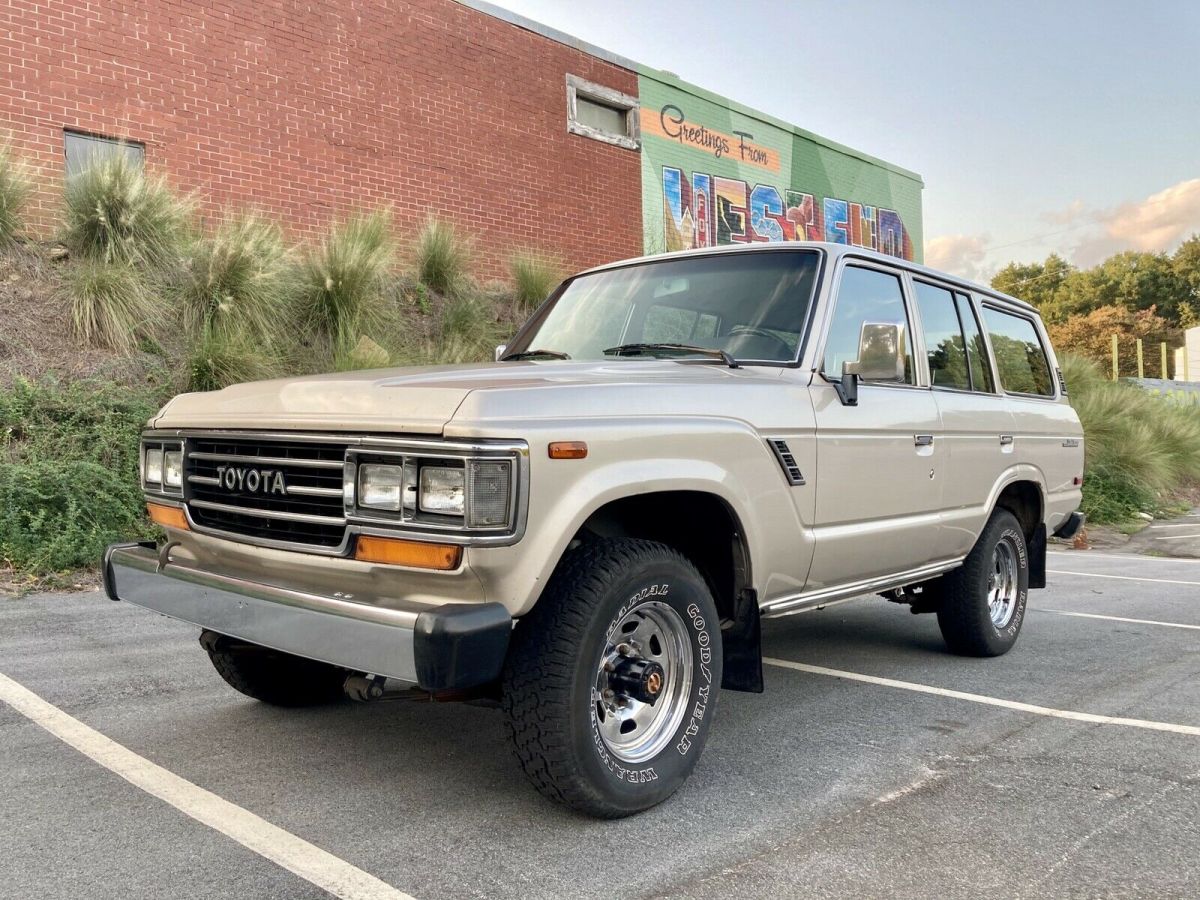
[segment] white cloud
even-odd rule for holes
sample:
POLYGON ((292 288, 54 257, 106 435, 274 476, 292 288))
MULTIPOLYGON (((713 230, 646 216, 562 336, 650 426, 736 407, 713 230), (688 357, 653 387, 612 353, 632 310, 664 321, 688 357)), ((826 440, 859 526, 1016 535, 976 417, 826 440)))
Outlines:
POLYGON ((1059 221, 1085 220, 1094 225, 1093 231, 1078 242, 1072 252, 1073 262, 1084 267, 1094 265, 1114 253, 1126 250, 1152 252, 1171 251, 1192 234, 1200 231, 1200 177, 1180 182, 1142 200, 1106 209, 1085 210, 1078 201, 1059 214, 1059 221))
POLYGON ((956 234, 935 237, 928 240, 925 246, 925 264, 933 268, 973 280, 982 281, 990 274, 991 267, 986 262, 988 235, 974 235, 956 234))

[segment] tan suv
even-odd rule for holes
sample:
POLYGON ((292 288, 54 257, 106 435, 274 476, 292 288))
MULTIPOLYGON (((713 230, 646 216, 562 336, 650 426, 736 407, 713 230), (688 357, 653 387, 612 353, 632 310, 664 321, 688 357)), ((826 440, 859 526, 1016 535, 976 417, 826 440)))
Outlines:
POLYGON ((648 808, 676 790, 697 762, 713 719, 718 688, 761 692, 760 619, 792 614, 872 592, 935 615, 953 652, 990 657, 1011 649, 1023 623, 1028 589, 1044 586, 1047 535, 1077 531, 1083 462, 1082 436, 1037 312, 1023 302, 914 264, 840 245, 787 243, 670 254, 599 267, 565 281, 489 364, 337 374, 250 384, 175 398, 150 422, 142 443, 143 484, 152 518, 165 528, 165 543, 114 545, 104 560, 107 594, 201 626, 201 643, 224 679, 248 696, 284 706, 394 694, 499 700, 520 765, 542 794, 597 816, 620 816, 648 808))

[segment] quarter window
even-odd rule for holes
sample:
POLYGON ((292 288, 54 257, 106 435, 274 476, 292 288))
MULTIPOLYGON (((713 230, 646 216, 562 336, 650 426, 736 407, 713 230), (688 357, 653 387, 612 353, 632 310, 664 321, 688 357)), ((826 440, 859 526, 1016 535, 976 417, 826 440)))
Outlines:
POLYGON ((985 306, 983 316, 995 357, 1000 384, 1005 391, 1040 396, 1054 396, 1048 360, 1034 324, 1030 319, 985 306))
POLYGON ((841 376, 844 363, 857 360, 862 326, 866 323, 900 324, 903 328, 906 351, 904 383, 914 384, 912 342, 905 309, 903 290, 899 277, 894 274, 874 269, 849 266, 843 270, 832 321, 826 343, 822 371, 833 377, 841 376))
POLYGON ((915 280, 915 293, 924 335, 932 386, 965 390, 971 390, 971 379, 968 362, 966 344, 953 293, 949 290, 915 280))

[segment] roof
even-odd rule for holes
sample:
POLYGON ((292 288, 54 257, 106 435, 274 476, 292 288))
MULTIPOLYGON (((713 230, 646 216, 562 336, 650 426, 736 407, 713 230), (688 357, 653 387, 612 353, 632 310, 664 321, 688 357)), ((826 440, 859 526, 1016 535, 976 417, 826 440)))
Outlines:
POLYGON ((583 275, 652 262, 700 256, 804 250, 818 250, 828 255, 832 261, 845 256, 860 258, 904 269, 918 275, 924 275, 966 290, 998 299, 1027 311, 1041 315, 1031 304, 982 284, 917 263, 869 249, 837 243, 806 241, 784 241, 778 242, 727 245, 647 255, 613 262, 591 268, 577 274, 583 275))

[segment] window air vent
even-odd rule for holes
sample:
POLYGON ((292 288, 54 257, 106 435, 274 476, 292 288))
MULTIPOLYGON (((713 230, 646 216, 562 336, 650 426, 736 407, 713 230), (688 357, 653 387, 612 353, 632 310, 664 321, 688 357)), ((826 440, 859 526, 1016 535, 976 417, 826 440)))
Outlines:
POLYGON ((1060 391, 1063 396, 1066 396, 1068 392, 1066 382, 1061 368, 1056 368, 1055 370, 1060 387, 1060 391))
POLYGON ((805 479, 786 441, 781 439, 770 439, 769 442, 788 480, 790 485, 805 485, 805 479))

